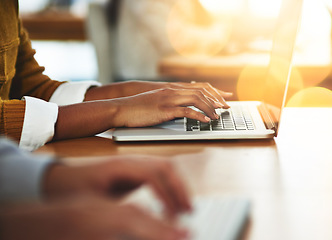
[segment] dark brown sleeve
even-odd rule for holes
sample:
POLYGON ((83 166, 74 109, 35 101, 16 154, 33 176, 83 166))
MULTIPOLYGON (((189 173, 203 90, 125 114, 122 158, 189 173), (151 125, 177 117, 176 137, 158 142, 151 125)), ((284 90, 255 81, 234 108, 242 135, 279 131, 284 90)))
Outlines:
POLYGON ((16 73, 13 79, 10 94, 10 99, 20 99, 24 96, 30 96, 42 99, 48 101, 58 86, 62 84, 63 82, 56 81, 52 80, 47 76, 43 74, 44 67, 39 66, 34 57, 35 51, 36 50, 32 49, 31 42, 26 31, 22 26, 22 24, 20 21, 20 37, 19 35, 20 41, 16 65, 16 73))

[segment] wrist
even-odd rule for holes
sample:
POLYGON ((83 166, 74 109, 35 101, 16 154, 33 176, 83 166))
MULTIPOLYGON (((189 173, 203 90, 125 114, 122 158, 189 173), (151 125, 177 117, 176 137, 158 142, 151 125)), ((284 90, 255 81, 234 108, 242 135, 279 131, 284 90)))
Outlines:
POLYGON ((112 99, 127 96, 126 91, 128 88, 128 82, 121 82, 117 83, 114 83, 102 86, 96 87, 91 88, 86 92, 84 101, 104 100, 108 99, 112 99))
POLYGON ((109 114, 109 119, 111 119, 111 127, 109 128, 120 127, 124 127, 126 126, 128 114, 127 114, 129 110, 128 111, 127 100, 131 97, 125 97, 121 98, 113 99, 109 101, 111 106, 108 108, 109 114))
POLYGON ((96 94, 95 93, 96 89, 100 88, 97 86, 90 86, 92 87, 88 88, 85 94, 83 102, 90 101, 92 101, 94 98, 96 94))

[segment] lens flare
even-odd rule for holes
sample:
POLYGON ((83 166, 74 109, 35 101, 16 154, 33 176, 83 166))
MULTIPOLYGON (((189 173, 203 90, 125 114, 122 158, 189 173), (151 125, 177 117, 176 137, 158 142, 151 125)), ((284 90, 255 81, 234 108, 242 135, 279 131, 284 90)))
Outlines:
POLYGON ((327 65, 329 66, 307 66, 299 67, 303 77, 304 86, 305 88, 312 87, 316 86, 327 78, 331 72, 331 66, 327 65))
POLYGON ((307 88, 300 91, 291 97, 291 99, 287 102, 286 106, 289 107, 332 107, 332 91, 328 89, 320 87, 310 87, 312 88, 307 88))
MULTIPOLYGON (((282 74, 289 71, 285 68, 288 66, 286 62, 279 59, 278 61, 274 60, 275 61, 271 69, 268 68, 268 66, 249 65, 244 68, 241 73, 238 80, 237 87, 237 93, 239 100, 244 101, 252 100, 253 101, 259 100, 259 101, 263 100, 268 103, 276 106, 280 106, 282 102, 285 88, 287 81, 287 75, 282 74), (266 74, 269 69, 269 75, 266 74)), ((293 67, 288 87, 288 96, 291 96, 303 88, 303 80, 302 76, 300 72, 297 68, 293 67)))

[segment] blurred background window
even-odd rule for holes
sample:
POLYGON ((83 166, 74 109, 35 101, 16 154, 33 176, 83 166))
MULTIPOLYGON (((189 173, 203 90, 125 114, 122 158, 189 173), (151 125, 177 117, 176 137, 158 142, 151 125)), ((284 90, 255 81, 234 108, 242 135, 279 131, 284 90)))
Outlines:
MULTIPOLYGON (((175 78, 181 80, 191 80, 193 72, 204 81, 209 78, 197 75, 197 71, 187 70, 188 76, 180 75, 167 75, 167 71, 162 71, 163 60, 171 56, 183 57, 188 65, 200 67, 206 63, 204 59, 226 59, 229 66, 236 61, 236 66, 254 63, 263 64, 268 61, 268 55, 271 48, 275 22, 278 15, 282 0, 139 0, 20 0, 20 9, 22 14, 34 14, 37 18, 46 14, 56 19, 65 13, 81 21, 84 25, 84 33, 88 33, 93 45, 84 37, 80 41, 69 39, 61 41, 42 41, 33 39, 32 43, 37 52, 36 57, 40 64, 46 66, 46 73, 52 78, 60 80, 75 80, 98 79, 105 83, 117 80, 138 79, 160 79, 164 77, 175 78), (114 2, 118 2, 117 8, 112 10, 108 9, 114 2), (109 21, 110 16, 117 12, 115 21, 109 21), (85 25, 86 18, 88 18, 88 29, 86 32, 85 25), (97 11, 91 11, 91 6, 97 6, 97 11), (197 57, 203 57, 201 66, 197 57), (226 58, 231 57, 231 62, 226 58)), ((332 0, 304 0, 303 19, 296 47, 295 65, 300 66, 321 67, 318 73, 307 74, 310 78, 304 86, 314 86, 320 84, 323 80, 330 79, 331 61, 331 22, 332 0)), ((224 76, 209 76, 224 84, 229 76, 226 71, 224 76)), ((232 86, 236 85, 240 72, 233 74, 232 86)), ((177 65, 177 60, 171 66, 177 65)), ((186 71, 177 71, 182 74, 186 71)))
MULTIPOLYGON (((32 37, 32 45, 36 52, 35 58, 41 66, 45 66, 45 74, 56 80, 65 81, 96 80, 98 75, 97 70, 97 63, 94 49, 91 43, 85 39, 70 39, 55 40, 51 38, 42 40, 32 37)), ((88 1, 84 0, 19 0, 20 12, 23 19, 28 19, 32 21, 32 25, 40 19, 41 22, 45 17, 49 22, 51 18, 57 19, 63 16, 68 17, 74 15, 76 21, 81 18, 82 24, 85 28, 85 18, 87 13, 88 1)), ((34 36, 32 32, 30 36, 34 36)))

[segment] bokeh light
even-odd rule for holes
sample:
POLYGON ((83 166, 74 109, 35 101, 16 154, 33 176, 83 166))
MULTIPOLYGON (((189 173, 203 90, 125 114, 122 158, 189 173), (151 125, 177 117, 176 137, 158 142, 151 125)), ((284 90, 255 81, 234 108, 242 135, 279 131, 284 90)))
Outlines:
MULTIPOLYGON (((267 76, 268 66, 249 65, 244 68, 241 73, 238 80, 237 85, 237 95, 239 100, 244 101, 256 101, 256 100, 260 101, 264 100, 266 102, 275 106, 280 106, 282 102, 287 81, 287 75, 285 78, 284 73, 287 72, 288 65, 286 61, 281 59, 274 59, 274 63, 271 68, 269 76, 267 76)), ((297 68, 293 67, 288 87, 288 96, 291 96, 300 90, 304 88, 302 76, 300 72, 297 68)))
POLYGON ((289 101, 286 104, 287 107, 332 107, 332 91, 328 89, 320 87, 310 87, 312 88, 307 88, 300 91, 291 97, 289 101))
POLYGON ((316 86, 323 81, 328 77, 331 71, 331 66, 327 65, 329 66, 305 66, 299 67, 300 70, 302 74, 303 78, 304 87, 306 88, 308 87, 312 87, 316 86))
POLYGON ((253 101, 260 100, 263 98, 264 94, 264 85, 266 77, 267 70, 267 66, 249 65, 242 70, 237 83, 237 95, 239 100, 244 101, 253 101))

